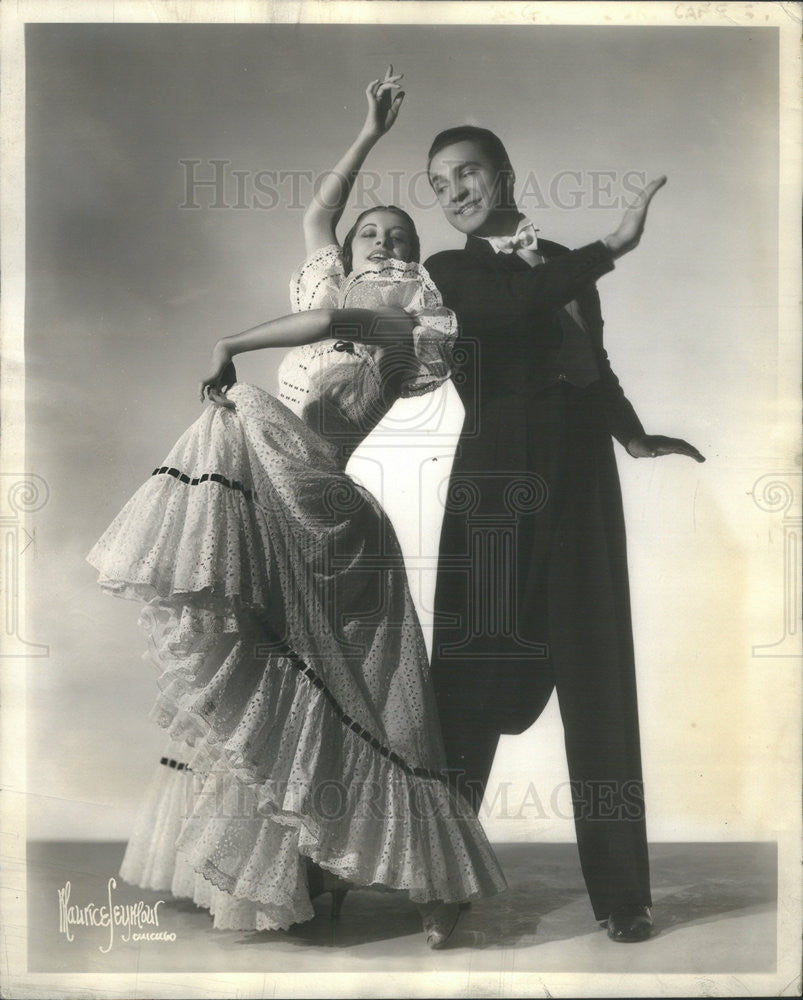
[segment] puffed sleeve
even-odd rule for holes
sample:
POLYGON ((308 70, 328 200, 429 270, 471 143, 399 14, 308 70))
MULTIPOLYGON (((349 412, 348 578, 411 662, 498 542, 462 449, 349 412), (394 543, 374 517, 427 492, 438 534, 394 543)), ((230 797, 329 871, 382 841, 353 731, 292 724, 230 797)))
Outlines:
POLYGON ((337 308, 340 289, 345 279, 342 254, 342 248, 335 243, 318 249, 311 254, 292 275, 290 282, 290 297, 292 313, 321 308, 337 308))
POLYGON ((424 267, 420 264, 416 266, 419 273, 415 296, 404 307, 416 316, 418 323, 413 331, 414 368, 403 380, 401 386, 401 397, 407 397, 421 395, 435 390, 451 376, 451 358, 453 346, 457 335, 457 322, 455 314, 443 305, 441 295, 424 267))
POLYGON ((451 376, 451 354, 457 331, 455 314, 441 305, 437 310, 430 310, 416 315, 420 322, 413 330, 413 345, 415 360, 415 365, 410 374, 403 379, 401 387, 401 397, 407 397, 420 395, 433 391, 451 376))
POLYGON ((420 395, 434 390, 450 377, 452 347, 457 335, 457 323, 455 314, 443 305, 441 295, 424 268, 417 262, 403 262, 391 259, 384 262, 382 266, 351 273, 343 283, 337 305, 341 307, 380 310, 384 307, 402 308, 417 320, 413 332, 413 352, 405 352, 404 372, 399 378, 399 368, 394 368, 399 394, 404 397, 420 395))

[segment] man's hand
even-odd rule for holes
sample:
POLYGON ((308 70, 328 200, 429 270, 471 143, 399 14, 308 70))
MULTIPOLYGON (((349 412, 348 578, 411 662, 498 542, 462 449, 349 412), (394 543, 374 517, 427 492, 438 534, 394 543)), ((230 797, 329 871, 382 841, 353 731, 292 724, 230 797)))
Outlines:
POLYGON ((628 207, 618 228, 614 233, 604 239, 605 243, 613 252, 615 258, 622 256, 637 246, 643 233, 646 220, 647 210, 654 195, 667 181, 666 176, 662 176, 651 182, 641 191, 632 204, 628 207))
POLYGON ((660 435, 642 435, 632 438, 627 445, 627 450, 634 458, 655 457, 671 454, 678 454, 687 456, 698 462, 704 462, 705 458, 698 450, 684 440, 672 438, 660 435))

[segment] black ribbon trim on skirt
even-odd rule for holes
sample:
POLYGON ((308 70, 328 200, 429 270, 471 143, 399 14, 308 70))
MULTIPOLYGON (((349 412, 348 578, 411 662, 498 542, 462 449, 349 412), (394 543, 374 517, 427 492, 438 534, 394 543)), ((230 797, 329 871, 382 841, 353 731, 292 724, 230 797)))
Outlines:
MULTIPOLYGON (((410 775, 438 781, 450 787, 450 781, 446 774, 426 768, 412 766, 396 753, 379 741, 369 730, 365 729, 346 713, 315 671, 302 660, 283 642, 271 636, 270 646, 279 651, 289 660, 295 669, 306 676, 317 689, 321 690, 340 718, 341 722, 354 732, 374 749, 410 775)), ((252 500, 252 493, 238 481, 231 481, 218 473, 206 473, 199 477, 192 479, 175 468, 163 466, 154 470, 152 475, 169 475, 188 485, 195 486, 206 481, 216 482, 228 488, 242 492, 247 500, 252 500)), ((176 766, 176 762, 163 758, 161 763, 176 766)))
POLYGON ((400 756, 382 743, 368 730, 364 728, 346 713, 332 693, 312 667, 308 666, 300 657, 281 640, 271 636, 270 646, 274 652, 278 652, 287 658, 295 669, 306 676, 316 688, 322 692, 339 717, 341 722, 378 752, 398 766, 406 773, 412 776, 436 780, 451 788, 448 775, 442 772, 411 765, 400 756))
POLYGON ((397 754, 384 745, 366 729, 362 728, 359 723, 347 715, 315 671, 301 661, 293 662, 294 667, 310 679, 315 687, 322 691, 324 695, 339 715, 342 723, 359 736, 372 747, 407 773, 414 776, 433 779, 447 784, 447 779, 442 773, 421 767, 415 767, 409 764, 397 754))
POLYGON ((214 473, 205 473, 196 478, 191 478, 177 469, 165 466, 158 468, 153 471, 152 475, 169 475, 188 485, 195 486, 208 481, 214 482, 233 490, 242 492, 246 499, 250 501, 252 497, 251 491, 238 481, 231 481, 220 474, 214 473))
POLYGON ((178 771, 184 770, 191 771, 192 769, 186 764, 182 762, 179 762, 174 759, 166 757, 162 757, 160 760, 160 764, 176 769, 178 771))

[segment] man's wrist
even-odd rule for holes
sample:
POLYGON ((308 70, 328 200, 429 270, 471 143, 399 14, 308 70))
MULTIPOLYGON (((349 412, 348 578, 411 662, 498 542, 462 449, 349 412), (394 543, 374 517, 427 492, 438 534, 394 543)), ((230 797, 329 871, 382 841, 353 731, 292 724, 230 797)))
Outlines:
POLYGON ((637 435, 630 438, 626 445, 626 449, 631 457, 637 458, 641 457, 637 449, 639 444, 643 440, 643 435, 637 435))
POLYGON ((638 458, 656 457, 658 453, 656 446, 655 439, 645 433, 632 437, 628 442, 626 448, 631 457, 638 458))
POLYGON ((621 239, 614 233, 605 237, 602 241, 604 245, 606 245, 615 259, 622 255, 624 251, 621 239))

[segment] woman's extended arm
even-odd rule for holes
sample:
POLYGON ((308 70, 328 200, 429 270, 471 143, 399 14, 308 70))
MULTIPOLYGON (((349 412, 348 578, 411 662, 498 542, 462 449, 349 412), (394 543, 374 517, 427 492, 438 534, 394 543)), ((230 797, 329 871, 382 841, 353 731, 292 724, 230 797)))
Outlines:
POLYGON ((391 128, 397 116, 405 94, 401 91, 394 96, 393 91, 399 88, 400 74, 394 75, 390 65, 383 79, 372 81, 366 89, 368 108, 366 119, 357 137, 331 171, 324 175, 311 203, 305 213, 303 223, 307 255, 320 248, 337 242, 335 231, 356 179, 367 155, 381 136, 391 128))
POLYGON ((216 402, 233 408, 233 404, 223 394, 236 380, 231 359, 237 354, 270 347, 293 347, 334 337, 371 343, 398 343, 410 339, 417 319, 399 308, 389 307, 381 310, 357 309, 314 309, 288 315, 261 324, 242 333, 218 340, 213 349, 209 373, 200 383, 200 397, 202 401, 207 394, 216 402))

